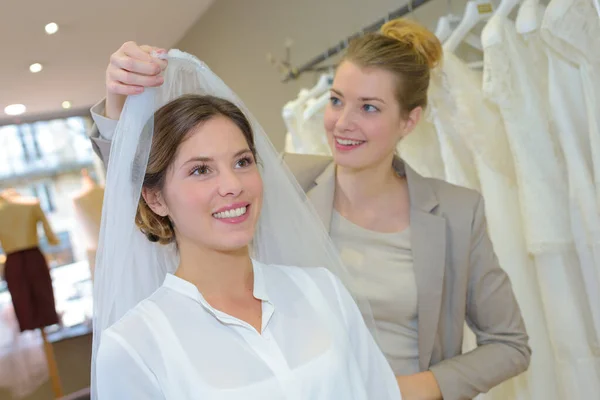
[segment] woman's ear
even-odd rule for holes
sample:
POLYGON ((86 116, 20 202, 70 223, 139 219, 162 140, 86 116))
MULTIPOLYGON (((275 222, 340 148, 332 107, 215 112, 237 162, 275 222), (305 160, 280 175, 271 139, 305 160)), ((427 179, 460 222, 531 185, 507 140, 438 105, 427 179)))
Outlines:
POLYGON ((160 216, 164 217, 168 215, 168 208, 160 191, 146 188, 147 187, 142 187, 142 195, 146 203, 153 212, 160 216))
POLYGON ((415 129, 422 116, 423 108, 419 106, 409 112, 408 117, 403 120, 402 137, 404 137, 411 133, 415 129))

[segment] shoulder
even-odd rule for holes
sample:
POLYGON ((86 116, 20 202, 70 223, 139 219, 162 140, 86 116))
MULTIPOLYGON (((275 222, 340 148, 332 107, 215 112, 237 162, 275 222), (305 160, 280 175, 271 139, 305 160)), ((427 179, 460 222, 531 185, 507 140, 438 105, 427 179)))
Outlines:
POLYGON ((308 267, 288 266, 272 264, 261 264, 263 273, 272 287, 277 287, 279 291, 285 288, 291 289, 293 287, 300 288, 305 294, 311 292, 310 287, 317 290, 321 293, 334 293, 339 291, 339 286, 342 285, 338 277, 327 268, 323 267, 308 267))
POLYGON ((111 348, 114 349, 120 347, 125 348, 130 352, 135 349, 139 351, 139 346, 153 342, 152 329, 153 322, 162 308, 160 303, 165 294, 161 287, 150 296, 125 313, 122 317, 104 331, 101 336, 101 347, 106 343, 111 343, 111 348))
POLYGON ((482 199, 481 194, 475 190, 449 183, 445 181, 433 178, 423 178, 428 180, 436 193, 436 194, 441 205, 471 209, 477 208, 482 199))
POLYGON ((314 282, 327 282, 335 279, 335 275, 330 272, 327 268, 321 267, 302 267, 285 265, 269 264, 264 264, 260 263, 263 273, 270 278, 279 277, 286 277, 296 284, 300 281, 308 279, 314 282))
POLYGON ((290 153, 283 153, 281 157, 302 188, 307 191, 311 188, 315 181, 331 163, 333 159, 327 156, 313 155, 290 153))
POLYGON ((475 190, 453 184, 443 180, 435 178, 423 177, 407 165, 407 174, 409 177, 409 192, 414 190, 419 193, 418 199, 429 199, 432 193, 438 205, 438 213, 457 216, 466 215, 472 215, 482 202, 482 196, 475 190))

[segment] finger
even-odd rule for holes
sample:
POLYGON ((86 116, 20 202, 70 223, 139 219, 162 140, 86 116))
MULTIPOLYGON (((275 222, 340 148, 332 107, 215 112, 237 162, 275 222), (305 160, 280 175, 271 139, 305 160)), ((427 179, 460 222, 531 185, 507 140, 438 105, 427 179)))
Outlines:
POLYGON ((109 81, 116 81, 126 85, 129 85, 145 87, 153 87, 160 86, 164 82, 164 78, 158 75, 150 76, 138 74, 121 69, 112 69, 109 73, 109 81))
POLYGON ((168 52, 165 49, 153 46, 145 45, 143 45, 139 47, 141 49, 147 53, 151 55, 153 54, 151 53, 163 54, 168 52))
POLYGON ((143 87, 139 86, 126 85, 116 81, 112 81, 107 84, 107 90, 111 93, 125 95, 134 95, 142 93, 145 89, 143 87))
POLYGON ((144 61, 138 60, 128 56, 124 55, 114 54, 111 58, 111 65, 117 69, 121 69, 137 74, 150 75, 148 76, 158 75, 161 71, 161 67, 155 63, 151 62, 144 61))
POLYGON ((128 56, 137 60, 148 62, 152 62, 153 58, 150 53, 144 50, 134 42, 128 42, 123 45, 121 49, 122 53, 128 56))
MULTIPOLYGON (((158 54, 166 54, 168 50, 152 46, 144 45, 139 47, 143 48, 142 49, 152 55, 155 53, 158 54)), ((163 70, 167 67, 168 63, 168 61, 167 60, 152 56, 152 62, 155 63, 163 70)))

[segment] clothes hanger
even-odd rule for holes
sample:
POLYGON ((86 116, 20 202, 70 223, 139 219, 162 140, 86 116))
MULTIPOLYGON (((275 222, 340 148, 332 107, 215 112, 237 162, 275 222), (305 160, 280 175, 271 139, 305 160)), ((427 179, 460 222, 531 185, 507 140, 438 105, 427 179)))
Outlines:
MULTIPOLYGON (((479 23, 490 19, 494 12, 493 4, 487 0, 471 0, 466 5, 464 14, 462 20, 443 45, 444 51, 454 52, 461 43, 466 41, 469 36, 470 31, 479 23)), ((478 40, 479 48, 481 48, 480 42, 478 40)))
POLYGON ((303 120, 306 121, 312 118, 316 114, 322 111, 330 101, 331 96, 329 92, 323 94, 319 97, 310 101, 305 109, 303 113, 303 120))
POLYGON ((461 18, 453 14, 447 14, 447 15, 440 17, 437 24, 435 32, 436 37, 442 42, 446 41, 460 22, 461 18))
POLYGON ((330 68, 328 72, 321 74, 315 86, 309 89, 301 89, 296 99, 285 104, 282 111, 282 116, 287 129, 291 136, 292 142, 297 151, 301 151, 302 143, 298 136, 300 131, 301 125, 305 119, 303 117, 305 106, 309 100, 321 95, 325 94, 329 95, 328 91, 333 81, 333 68, 330 68))
POLYGON ((513 9, 520 3, 521 3, 521 0, 501 0, 500 4, 499 5, 494 13, 494 15, 499 15, 507 18, 513 9))
POLYGON ((533 32, 538 30, 541 26, 541 15, 539 9, 541 7, 538 0, 524 0, 519 9, 516 20, 516 29, 519 34, 525 34, 533 32))

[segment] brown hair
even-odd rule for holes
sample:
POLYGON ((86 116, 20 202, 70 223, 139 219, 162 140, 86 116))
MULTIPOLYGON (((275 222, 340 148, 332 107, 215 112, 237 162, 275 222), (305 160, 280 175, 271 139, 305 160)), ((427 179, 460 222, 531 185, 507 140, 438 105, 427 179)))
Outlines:
MULTIPOLYGON (((230 101, 212 96, 196 95, 185 95, 170 102, 159 109, 154 116, 154 132, 147 166, 143 181, 143 187, 154 190, 162 190, 164 186, 167 172, 175 159, 180 145, 188 138, 192 130, 199 125, 219 116, 227 118, 236 124, 243 134, 254 156, 256 155, 253 132, 249 121, 240 109, 230 101)), ((163 217, 153 212, 141 195, 139 201, 135 220, 136 224, 150 241, 166 244, 174 241, 175 237, 174 227, 168 216, 163 217)))
POLYGON ((441 62, 443 50, 440 42, 434 34, 421 25, 410 20, 400 18, 387 22, 378 33, 370 33, 353 40, 350 44, 344 59, 364 68, 372 67, 381 68, 393 73, 397 77, 396 96, 401 108, 401 112, 405 115, 418 106, 425 108, 427 104, 427 93, 430 76, 430 70, 441 62))

